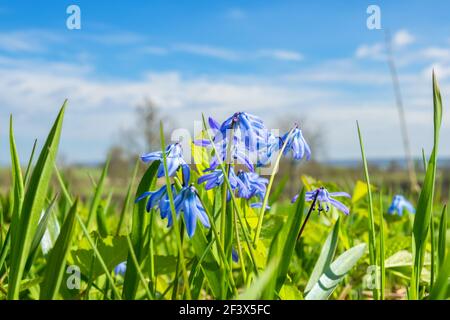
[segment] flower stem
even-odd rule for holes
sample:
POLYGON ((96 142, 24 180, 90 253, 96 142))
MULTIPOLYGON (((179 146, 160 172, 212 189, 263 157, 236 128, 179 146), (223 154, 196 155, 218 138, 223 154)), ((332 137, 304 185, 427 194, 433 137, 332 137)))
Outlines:
MULTIPOLYGON (((297 240, 297 242, 300 238, 303 232, 307 222, 308 221, 311 214, 314 209, 316 201, 317 201, 318 193, 319 195, 319 190, 317 190, 312 203, 306 216, 305 220, 304 220, 298 235, 297 240)), ((301 199, 300 200, 301 202, 301 199)))
POLYGON ((168 174, 167 163, 167 156, 165 150, 165 146, 163 126, 162 121, 160 123, 161 147, 162 147, 163 161, 168 196, 170 205, 173 224, 175 231, 176 240, 178 245, 179 251, 179 261, 181 266, 183 279, 184 283, 186 296, 187 300, 191 300, 191 294, 189 286, 189 280, 185 263, 184 258, 183 247, 181 237, 179 230, 180 230, 178 223, 174 202, 172 190, 170 186, 170 179, 168 174))
POLYGON ((295 127, 290 130, 290 131, 286 140, 283 144, 281 149, 278 155, 271 175, 267 188, 261 208, 260 213, 258 218, 258 222, 256 231, 253 243, 255 247, 259 239, 260 234, 262 227, 263 220, 270 193, 276 173, 277 173, 280 161, 287 144, 295 128, 295 127))

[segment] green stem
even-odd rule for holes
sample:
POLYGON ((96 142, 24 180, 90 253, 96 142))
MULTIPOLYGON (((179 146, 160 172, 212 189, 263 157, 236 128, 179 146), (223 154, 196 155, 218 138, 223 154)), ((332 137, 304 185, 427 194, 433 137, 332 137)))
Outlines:
POLYGON ((184 255, 183 250, 181 238, 179 230, 180 230, 178 223, 174 202, 169 175, 168 176, 167 161, 167 156, 165 150, 165 146, 163 126, 162 121, 160 123, 161 149, 162 149, 164 170, 167 189, 168 198, 169 198, 171 212, 175 235, 179 250, 179 258, 181 266, 184 283, 186 290, 186 297, 189 301, 191 298, 191 294, 189 286, 189 280, 184 259, 184 255))
POLYGON ((260 213, 258 218, 258 222, 256 232, 254 238, 253 244, 256 246, 257 242, 259 239, 260 234, 262 227, 263 220, 270 193, 273 183, 276 174, 278 170, 280 161, 284 151, 287 145, 287 143, 290 139, 295 128, 295 127, 290 130, 288 136, 284 142, 280 151, 276 159, 275 165, 270 178, 264 198, 261 208, 260 213))

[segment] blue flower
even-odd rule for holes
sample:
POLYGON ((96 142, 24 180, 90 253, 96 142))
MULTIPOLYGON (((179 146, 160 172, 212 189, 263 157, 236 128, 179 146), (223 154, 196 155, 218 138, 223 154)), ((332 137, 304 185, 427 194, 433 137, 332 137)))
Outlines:
MULTIPOLYGON (((176 143, 167 146, 165 152, 168 171, 168 176, 173 176, 180 167, 182 168, 184 182, 186 185, 189 181, 190 175, 190 170, 188 165, 183 158, 183 151, 180 143, 176 143)), ((160 161, 160 163, 157 174, 158 178, 163 177, 164 175, 163 155, 162 151, 158 151, 150 153, 141 156, 142 161, 146 162, 155 161, 160 161)))
POLYGON ((254 196, 258 196, 263 199, 267 187, 268 179, 261 177, 257 174, 253 172, 245 172, 241 170, 237 173, 238 181, 238 197, 242 198, 249 199, 254 196))
POLYGON ((304 138, 301 130, 296 125, 291 134, 287 133, 280 139, 281 146, 286 142, 286 146, 283 154, 286 155, 291 151, 294 159, 299 160, 305 157, 308 161, 311 156, 311 152, 310 148, 308 144, 304 138))
MULTIPOLYGON (((217 154, 213 155, 210 165, 210 169, 214 170, 218 167, 219 163, 231 160, 247 166, 250 171, 254 171, 253 163, 256 157, 256 152, 265 146, 264 141, 267 130, 264 126, 262 120, 255 116, 244 112, 237 112, 230 117, 221 124, 210 117, 208 121, 210 128, 213 132, 212 138, 217 154)), ((193 143, 205 147, 212 147, 209 140, 197 140, 193 143)))
POLYGON ((262 120, 256 116, 249 114, 245 112, 237 112, 223 122, 219 129, 223 136, 226 136, 228 130, 233 130, 234 136, 238 138, 239 140, 244 141, 246 145, 250 151, 255 151, 258 141, 262 139, 266 130, 264 124, 262 120))
MULTIPOLYGON (((318 204, 318 211, 324 211, 328 212, 330 208, 329 205, 333 206, 347 215, 349 214, 349 209, 343 204, 337 200, 331 197, 342 196, 350 198, 349 194, 345 192, 328 192, 323 186, 313 191, 306 192, 305 199, 307 201, 314 201, 315 197, 318 204)), ((296 202, 298 195, 293 196, 292 203, 296 202)))
POLYGON ((259 149, 257 166, 259 167, 268 165, 270 162, 273 155, 280 150, 282 146, 281 139, 280 137, 276 137, 272 132, 268 131, 267 130, 266 136, 263 143, 261 143, 261 147, 259 149))
MULTIPOLYGON (((154 191, 145 192, 134 201, 137 202, 147 197, 149 197, 146 207, 147 213, 153 208, 160 209, 160 215, 162 219, 168 218, 168 227, 172 226, 172 217, 170 209, 170 202, 168 196, 167 190, 167 186, 165 185, 159 189, 154 191)), ((176 191, 175 187, 171 184, 172 191, 174 198, 176 195, 176 191)))
MULTIPOLYGON (((198 184, 200 184, 206 182, 205 187, 206 191, 219 186, 223 184, 224 180, 224 175, 221 169, 217 169, 213 170, 207 170, 211 172, 201 176, 198 180, 198 184)), ((228 177, 231 187, 234 190, 237 186, 237 178, 235 173, 232 167, 230 167, 230 171, 228 177)))
POLYGON ((117 275, 125 276, 127 266, 127 262, 125 261, 120 263, 114 268, 114 274, 117 275))
POLYGON ((401 216, 403 215, 403 210, 404 208, 411 213, 415 213, 415 209, 412 204, 401 195, 395 195, 389 208, 388 211, 389 214, 394 214, 397 212, 398 215, 401 216))
POLYGON ((194 235, 196 227, 197 220, 198 218, 205 228, 210 228, 210 223, 208 217, 203 207, 201 202, 198 197, 196 190, 193 186, 188 186, 182 188, 179 192, 174 201, 176 211, 178 216, 180 211, 184 211, 184 218, 187 232, 190 238, 194 235))

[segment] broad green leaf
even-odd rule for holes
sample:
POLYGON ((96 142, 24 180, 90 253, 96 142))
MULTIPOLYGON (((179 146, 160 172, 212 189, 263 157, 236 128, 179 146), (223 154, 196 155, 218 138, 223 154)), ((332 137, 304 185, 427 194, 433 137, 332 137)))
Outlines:
POLYGON ((339 256, 325 271, 321 276, 318 281, 309 292, 306 296, 304 300, 325 300, 329 298, 338 285, 347 274, 351 270, 366 251, 366 244, 362 243, 349 249, 339 256))
MULTIPOLYGON (((127 241, 125 236, 109 236, 105 238, 100 237, 97 233, 91 233, 91 237, 97 244, 97 249, 103 260, 109 273, 116 266, 127 259, 128 249, 127 241)), ((92 258, 95 253, 89 242, 84 239, 79 245, 78 249, 71 252, 75 264, 79 266, 82 273, 86 275, 90 273, 92 258)), ((104 269, 99 263, 95 263, 94 271, 92 269, 92 278, 96 278, 105 273, 104 269)), ((127 262, 127 270, 130 266, 127 262)))
POLYGON ((48 136, 32 174, 24 198, 20 216, 18 220, 19 224, 17 228, 12 230, 14 234, 12 236, 10 285, 8 289, 8 299, 19 299, 20 284, 29 252, 30 247, 45 201, 57 153, 66 103, 65 101, 63 106, 48 136))
POLYGON ((336 251, 338 240, 340 221, 340 219, 338 219, 335 224, 322 247, 319 257, 315 265, 308 282, 305 288, 305 293, 310 291, 315 284, 316 284, 320 277, 328 267, 331 263, 336 251))
POLYGON ((66 263, 66 259, 69 252, 76 225, 75 222, 75 218, 77 210, 78 201, 76 200, 73 205, 63 223, 60 234, 56 241, 55 245, 50 253, 44 274, 44 279, 41 286, 40 295, 40 299, 48 300, 56 298, 64 275, 66 263))
POLYGON ((434 113, 434 143, 432 153, 427 166, 425 178, 418 200, 413 227, 413 243, 414 265, 412 272, 410 294, 411 298, 414 300, 419 298, 419 280, 423 264, 424 255, 426 246, 426 241, 431 220, 431 215, 435 189, 435 184, 437 164, 437 159, 442 112, 442 106, 441 95, 434 72, 433 73, 433 91, 434 113))

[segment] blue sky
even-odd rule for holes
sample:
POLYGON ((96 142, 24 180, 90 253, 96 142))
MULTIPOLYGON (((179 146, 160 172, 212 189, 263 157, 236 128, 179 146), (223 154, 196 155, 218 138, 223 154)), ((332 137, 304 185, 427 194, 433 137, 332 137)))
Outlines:
MULTIPOLYGON (((388 29, 392 35, 406 112, 413 153, 418 156, 423 146, 429 152, 432 136, 431 69, 435 68, 441 84, 445 104, 450 87, 450 26, 448 1, 317 1, 309 4, 295 1, 38 1, 1 1, 0 9, 0 163, 8 162, 7 128, 9 113, 14 115, 19 150, 26 158, 35 138, 42 142, 64 98, 70 99, 61 144, 61 153, 70 161, 98 161, 104 158, 109 146, 117 141, 120 130, 133 127, 133 108, 146 98, 152 99, 165 113, 174 117, 180 125, 192 130, 194 120, 201 120, 201 112, 222 119, 237 110, 244 110, 260 116, 271 126, 276 126, 277 120, 283 116, 321 129, 326 139, 328 159, 346 159, 360 157, 354 121, 359 120, 365 136, 367 153, 371 158, 400 157, 403 152, 391 82, 383 51, 384 31, 388 29), (73 3, 81 8, 81 30, 66 29, 66 8, 73 3), (381 30, 369 30, 366 26, 367 8, 372 3, 381 8, 381 30)), ((450 156, 450 143, 444 137, 441 147, 442 156, 450 156)), ((443 137, 450 135, 449 118, 444 115, 443 137)))

